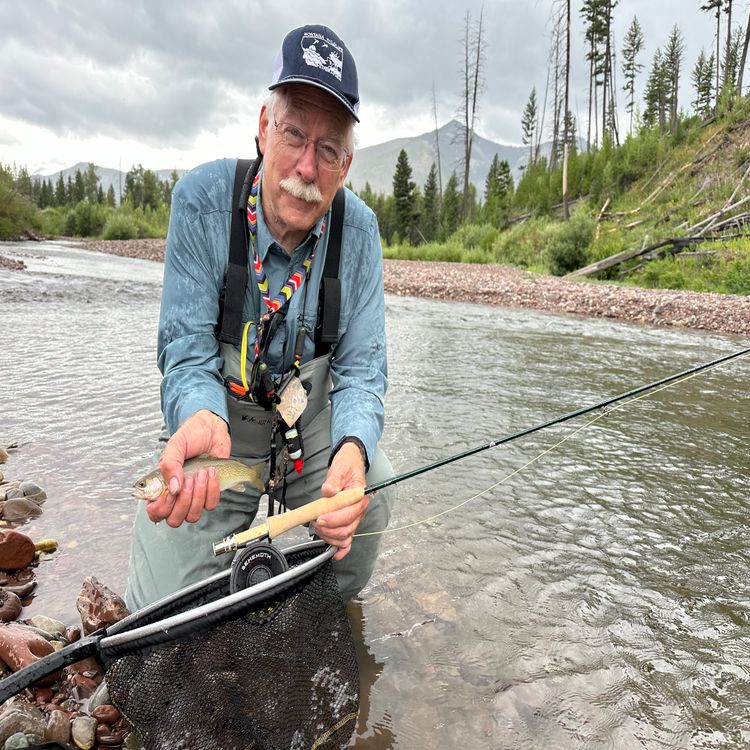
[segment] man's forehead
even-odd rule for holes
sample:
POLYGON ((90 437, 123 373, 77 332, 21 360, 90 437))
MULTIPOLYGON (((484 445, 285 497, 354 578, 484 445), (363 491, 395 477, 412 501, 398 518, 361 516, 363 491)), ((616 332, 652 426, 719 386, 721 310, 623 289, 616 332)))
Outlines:
POLYGON ((334 97, 326 92, 312 85, 290 85, 285 87, 286 109, 304 118, 323 115, 329 118, 336 127, 344 130, 352 119, 350 115, 334 97))

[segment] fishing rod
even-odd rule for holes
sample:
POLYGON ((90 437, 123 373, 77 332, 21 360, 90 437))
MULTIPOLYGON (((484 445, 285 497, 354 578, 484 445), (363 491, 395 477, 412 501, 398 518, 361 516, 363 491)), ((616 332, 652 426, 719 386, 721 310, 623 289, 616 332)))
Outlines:
POLYGON ((494 440, 482 445, 442 459, 371 485, 362 490, 349 490, 341 492, 331 498, 321 498, 277 517, 280 521, 271 520, 264 524, 226 537, 213 545, 213 554, 218 555, 235 550, 257 540, 269 539, 296 525, 314 520, 324 513, 344 507, 358 501, 364 494, 369 494, 459 460, 586 414, 682 379, 750 353, 749 347, 647 384, 560 416, 537 425, 494 440), (271 524, 279 523, 278 529, 271 524), (289 523, 286 522, 285 516, 289 516, 289 523))
POLYGON ((697 373, 750 353, 749 347, 706 363, 699 365, 601 401, 588 407, 584 407, 534 426, 494 440, 482 445, 442 459, 369 486, 365 488, 364 493, 369 494, 478 453, 515 440, 528 435, 608 406, 697 373))

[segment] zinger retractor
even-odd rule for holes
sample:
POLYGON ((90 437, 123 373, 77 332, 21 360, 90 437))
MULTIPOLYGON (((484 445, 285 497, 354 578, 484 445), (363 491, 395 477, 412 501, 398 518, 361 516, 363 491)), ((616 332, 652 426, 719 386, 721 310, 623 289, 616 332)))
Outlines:
POLYGON ((242 549, 235 555, 230 569, 229 586, 230 593, 235 593, 267 580, 288 570, 289 566, 283 553, 267 542, 260 541, 252 544, 242 549))

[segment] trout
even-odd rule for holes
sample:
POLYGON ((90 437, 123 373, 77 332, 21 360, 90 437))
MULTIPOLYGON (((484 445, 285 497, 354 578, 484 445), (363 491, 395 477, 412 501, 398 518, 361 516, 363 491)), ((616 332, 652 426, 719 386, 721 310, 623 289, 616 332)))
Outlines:
MULTIPOLYGON (((193 475, 202 469, 213 467, 217 470, 221 491, 232 489, 240 491, 244 490, 246 483, 261 491, 265 488, 261 480, 264 463, 249 466, 240 461, 231 459, 223 459, 206 455, 186 460, 183 467, 185 477, 193 475)), ((158 499, 167 489, 167 484, 161 472, 157 469, 140 478, 134 485, 134 497, 152 502, 158 499)))

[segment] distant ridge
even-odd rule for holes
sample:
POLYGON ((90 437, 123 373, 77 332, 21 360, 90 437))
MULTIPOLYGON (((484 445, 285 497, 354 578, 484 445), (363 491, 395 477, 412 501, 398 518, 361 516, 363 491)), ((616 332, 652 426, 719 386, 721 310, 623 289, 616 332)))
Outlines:
MULTIPOLYGON (((112 184, 116 198, 118 205, 121 197, 120 193, 121 185, 124 189, 126 171, 102 167, 95 165, 95 170, 105 195, 112 184)), ((35 173, 32 177, 42 180, 51 180, 53 189, 61 173, 66 183, 69 175, 73 181, 77 170, 84 174, 88 168, 88 162, 80 162, 70 167, 48 174, 35 173)), ((154 171, 160 181, 169 181, 173 170, 177 172, 178 176, 184 175, 186 170, 163 169, 154 171)))
MULTIPOLYGON (((412 171, 412 180, 422 189, 433 162, 437 165, 437 155, 435 130, 417 136, 401 138, 357 150, 347 179, 357 191, 361 191, 368 182, 374 192, 388 194, 392 193, 392 182, 398 156, 402 148, 406 151, 412 171)), ((470 180, 477 188, 478 194, 482 194, 490 165, 495 154, 502 160, 507 160, 516 184, 522 173, 522 168, 528 157, 528 147, 505 145, 488 140, 474 133, 470 170, 470 180)), ((464 126, 455 119, 438 128, 442 182, 444 187, 454 169, 461 185, 463 178, 462 166, 464 126)))
MULTIPOLYGON (((375 193, 391 194, 393 177, 398 156, 402 148, 406 151, 412 171, 412 179, 421 189, 424 185, 433 162, 437 165, 437 155, 435 131, 430 131, 417 136, 400 138, 356 150, 352 166, 347 177, 347 184, 351 183, 355 191, 362 192, 367 182, 375 193)), ((529 147, 506 145, 491 141, 475 133, 473 141, 470 174, 470 180, 476 186, 478 196, 483 195, 486 177, 495 154, 502 160, 508 161, 516 185, 528 159, 529 147)), ((462 165, 464 127, 457 121, 453 119, 438 129, 442 182, 444 187, 454 170, 457 174, 460 189, 463 178, 462 165)), ((121 185, 124 186, 126 172, 115 169, 95 166, 105 194, 111 184, 119 203, 121 185)), ((54 185, 61 172, 66 182, 68 177, 74 178, 76 170, 86 171, 88 164, 81 162, 63 170, 49 174, 36 174, 31 176, 42 179, 50 179, 54 185)), ((164 169, 154 171, 160 180, 169 180, 173 169, 164 169)), ((549 154, 550 144, 546 143, 540 148, 543 154, 549 154)), ((186 170, 175 170, 179 176, 185 175, 186 170)))

